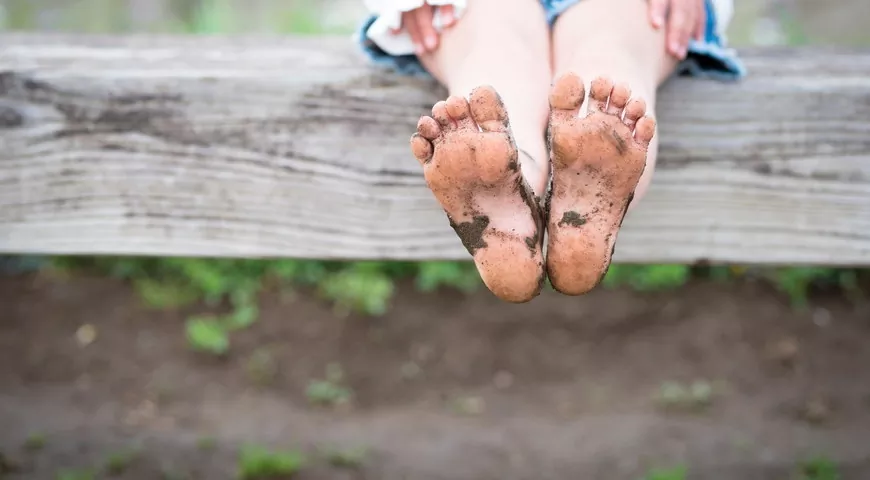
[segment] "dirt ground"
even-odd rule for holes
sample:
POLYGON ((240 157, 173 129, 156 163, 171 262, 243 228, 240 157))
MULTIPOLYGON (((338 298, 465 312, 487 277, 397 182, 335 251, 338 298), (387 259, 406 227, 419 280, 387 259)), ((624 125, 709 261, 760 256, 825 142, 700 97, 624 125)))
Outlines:
POLYGON ((468 297, 451 291, 424 295, 402 286, 391 312, 383 318, 335 317, 329 307, 308 295, 265 294, 259 323, 233 337, 231 354, 222 359, 189 351, 183 332, 184 312, 154 312, 143 307, 127 284, 99 278, 53 279, 30 275, 0 279, 0 478, 52 479, 59 468, 96 466, 113 452, 134 447, 140 453, 117 478, 159 479, 170 470, 181 478, 217 480, 235 478, 239 446, 249 443, 314 452, 325 447, 364 447, 370 452, 357 468, 337 468, 316 458, 298 479, 531 479, 638 479, 652 466, 689 465, 689 479, 793 479, 797 462, 821 453, 837 461, 844 479, 870 479, 870 303, 855 304, 833 294, 815 294, 810 310, 796 313, 771 287, 747 281, 733 285, 697 281, 676 292, 643 294, 620 290, 600 290, 580 299, 547 292, 532 303, 518 306, 502 304, 485 291, 468 297), (339 410, 310 406, 304 388, 335 361, 343 367, 355 400, 339 410), (664 382, 703 379, 715 387, 711 405, 694 413, 667 410, 654 397, 664 382), (264 383, 251 369, 251 358, 267 346, 274 378, 264 383), (75 334, 83 323, 95 326, 96 338, 84 347, 75 334), (37 432, 45 435, 45 445, 37 451, 24 448, 25 439, 37 432), (215 438, 215 449, 201 448, 202 437, 215 438))

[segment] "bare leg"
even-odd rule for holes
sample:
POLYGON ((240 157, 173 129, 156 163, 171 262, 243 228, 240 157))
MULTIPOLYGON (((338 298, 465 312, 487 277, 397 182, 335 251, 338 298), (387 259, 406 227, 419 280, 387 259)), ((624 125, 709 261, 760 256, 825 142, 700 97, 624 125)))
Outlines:
POLYGON ((647 2, 640 0, 584 0, 563 14, 554 25, 553 38, 554 65, 558 76, 550 97, 552 108, 550 126, 553 167, 553 186, 549 204, 547 269, 554 287, 561 292, 576 295, 586 293, 597 285, 609 267, 619 228, 628 207, 637 203, 648 187, 654 169, 657 149, 654 115, 655 95, 658 85, 671 74, 678 61, 666 52, 664 29, 657 31, 650 26, 647 15, 647 2))
POLYGON ((539 201, 547 182, 549 165, 544 135, 548 113, 547 96, 551 74, 548 30, 542 8, 536 0, 474 0, 456 25, 442 35, 439 50, 421 59, 425 67, 449 89, 451 97, 433 106, 431 117, 423 116, 411 141, 412 150, 423 165, 427 183, 447 214, 451 224, 474 259, 483 280, 493 293, 506 301, 523 302, 534 298, 540 291, 544 276, 544 265, 542 248, 543 224, 539 201))

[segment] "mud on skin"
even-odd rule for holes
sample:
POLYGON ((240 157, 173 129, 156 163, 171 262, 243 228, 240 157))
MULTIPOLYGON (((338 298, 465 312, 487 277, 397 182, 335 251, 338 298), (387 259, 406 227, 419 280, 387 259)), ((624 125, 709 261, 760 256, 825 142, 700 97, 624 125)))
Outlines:
POLYGON ((470 222, 456 223, 452 219, 448 213, 449 224, 454 230, 465 248, 473 257, 476 251, 487 246, 483 238, 483 234, 490 222, 489 217, 485 215, 475 215, 470 222))

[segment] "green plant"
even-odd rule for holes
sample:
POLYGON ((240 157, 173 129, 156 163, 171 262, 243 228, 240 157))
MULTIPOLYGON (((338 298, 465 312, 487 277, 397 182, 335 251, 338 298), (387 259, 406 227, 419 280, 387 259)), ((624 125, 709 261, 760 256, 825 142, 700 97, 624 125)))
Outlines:
POLYGON ((201 0, 194 12, 193 18, 188 28, 194 33, 203 34, 234 33, 238 33, 237 23, 234 19, 234 9, 232 3, 226 0, 201 0))
POLYGON ((305 464, 305 456, 299 451, 271 451, 263 447, 252 445, 244 446, 240 453, 238 471, 238 477, 242 480, 264 479, 281 476, 289 476, 299 472, 305 464))
POLYGON ((198 292, 190 286, 181 284, 171 281, 161 281, 151 278, 138 278, 134 280, 134 287, 142 300, 148 307, 161 310, 179 308, 194 303, 199 297, 198 292))
POLYGON ((711 404, 714 390, 711 384, 705 381, 695 381, 689 385, 685 385, 677 382, 670 381, 662 383, 656 397, 657 403, 661 406, 668 409, 677 409, 695 411, 701 410, 711 404))
POLYGON ((842 478, 836 463, 832 460, 824 456, 816 456, 800 463, 799 470, 799 480, 839 480, 842 478))
POLYGON ((39 433, 31 433, 27 438, 24 443, 24 448, 31 450, 39 450, 43 448, 46 444, 47 439, 45 434, 39 433))
POLYGON ((217 444, 217 440, 213 437, 209 436, 202 436, 197 439, 197 448, 204 451, 209 451, 214 450, 217 444))
MULTIPOLYGON (((437 261, 429 262, 340 262, 297 259, 259 260, 236 259, 75 257, 53 259, 52 266, 60 270, 91 269, 131 281, 146 305, 155 308, 179 308, 202 302, 211 308, 227 303, 232 309, 226 314, 211 314, 212 321, 208 329, 213 341, 206 350, 229 348, 231 332, 254 325, 259 315, 257 297, 266 285, 284 289, 312 288, 340 314, 381 315, 387 312, 396 290, 395 282, 407 278, 413 279, 417 290, 427 292, 448 286, 470 294, 482 284, 473 263, 437 261)), ((602 282, 605 287, 625 286, 640 291, 652 291, 677 288, 698 275, 726 282, 743 276, 769 281, 785 294, 796 308, 806 307, 810 289, 814 286, 835 286, 856 299, 861 295, 859 270, 809 267, 769 268, 749 268, 740 266, 632 265, 614 264, 602 282)))
POLYGON ((364 447, 360 446, 351 448, 336 448, 334 447, 323 449, 322 454, 323 458, 330 464, 337 467, 350 468, 359 468, 365 461, 368 455, 368 450, 364 447))
POLYGON ((643 480, 686 480, 688 471, 686 467, 681 465, 681 466, 666 468, 655 468, 650 470, 645 476, 643 480))
POLYGON ((435 290, 442 286, 452 287, 466 293, 471 293, 477 290, 483 284, 475 266, 472 262, 442 262, 424 262, 420 263, 416 278, 416 285, 418 289, 424 292, 430 292, 435 290))
POLYGON ((78 470, 72 469, 65 469, 57 472, 56 476, 56 480, 94 480, 95 476, 94 472, 88 469, 82 469, 78 470))
POLYGON ((817 267, 791 267, 772 270, 767 273, 779 290, 786 294, 789 298, 793 307, 797 309, 805 309, 808 305, 808 296, 811 286, 836 286, 852 297, 860 296, 861 292, 858 283, 858 271, 817 267))
POLYGON ((271 350, 265 347, 260 347, 253 352, 246 362, 246 371, 249 378, 253 383, 260 385, 266 385, 272 382, 277 374, 278 367, 271 350))
POLYGON ((352 392, 349 388, 342 385, 344 378, 343 370, 339 364, 335 363, 331 363, 326 368, 326 378, 322 380, 312 380, 306 389, 305 394, 309 401, 314 404, 329 406, 335 406, 348 403, 352 398, 352 392))
POLYGON ((377 263, 369 262, 361 262, 352 265, 345 269, 327 277, 320 282, 319 287, 322 296, 334 302, 337 314, 345 315, 352 311, 376 316, 386 313, 391 298, 394 292, 394 281, 386 275, 377 263))
POLYGON ((138 451, 130 449, 132 450, 126 450, 115 452, 109 455, 104 464, 104 470, 111 475, 118 475, 123 473, 138 456, 138 451))
POLYGON ((652 291, 677 288, 685 284, 690 277, 691 270, 689 266, 683 265, 621 265, 617 264, 611 266, 602 282, 605 287, 612 287, 626 285, 640 291, 652 291))
POLYGON ((194 350, 206 352, 218 355, 223 355, 229 350, 229 337, 226 329, 216 317, 212 316, 195 316, 190 318, 186 322, 186 336, 189 344, 194 350))

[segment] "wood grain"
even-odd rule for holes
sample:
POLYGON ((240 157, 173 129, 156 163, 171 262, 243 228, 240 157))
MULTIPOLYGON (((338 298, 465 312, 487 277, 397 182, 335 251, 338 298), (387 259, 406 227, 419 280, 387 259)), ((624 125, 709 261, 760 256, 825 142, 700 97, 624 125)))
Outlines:
MULTIPOLYGON (((369 67, 347 38, 128 36, 74 36, 2 34, 0 44, 0 252, 211 256, 426 259, 465 259, 469 258, 424 184, 418 163, 409 154, 408 139, 417 120, 445 92, 429 80, 397 77, 369 67)), ((849 265, 870 265, 870 51, 803 49, 741 51, 751 75, 739 84, 681 78, 664 85, 659 103, 661 158, 650 193, 626 221, 615 254, 619 262, 723 262, 849 265)))

